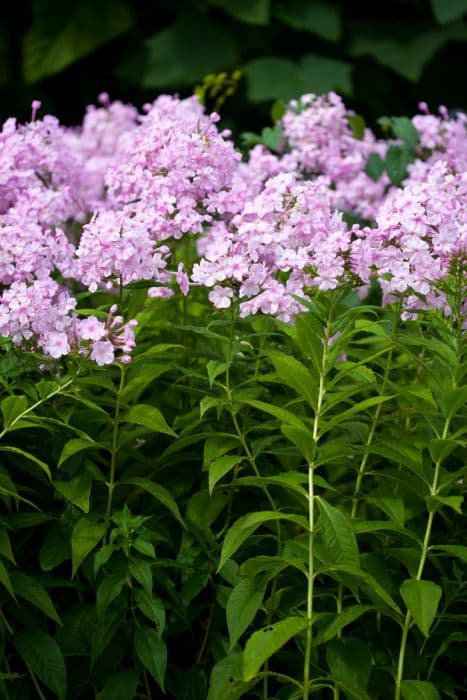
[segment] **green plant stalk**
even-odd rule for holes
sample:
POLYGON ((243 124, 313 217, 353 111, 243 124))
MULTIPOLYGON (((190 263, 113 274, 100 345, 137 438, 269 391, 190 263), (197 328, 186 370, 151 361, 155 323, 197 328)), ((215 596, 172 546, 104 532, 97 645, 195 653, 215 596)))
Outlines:
POLYGON ((46 700, 46 699, 42 691, 34 673, 28 664, 25 661, 25 664, 29 673, 35 689, 40 700, 46 700))
POLYGON ((316 449, 318 444, 321 413, 326 390, 325 383, 328 344, 330 329, 330 318, 328 318, 324 338, 324 345, 319 380, 318 399, 314 417, 312 437, 313 443, 313 458, 308 464, 308 526, 309 530, 308 541, 307 586, 307 607, 306 611, 308 623, 306 630, 306 640, 303 673, 303 700, 308 700, 309 696, 310 672, 313 632, 313 616, 314 570, 314 524, 315 520, 314 505, 314 473, 316 449))
POLYGON ((115 410, 114 414, 112 436, 111 453, 110 470, 105 518, 106 524, 110 520, 112 508, 113 493, 115 485, 116 465, 116 460, 119 447, 118 444, 119 422, 122 396, 126 372, 126 367, 123 365, 119 365, 120 369, 120 381, 118 390, 115 401, 115 410))
MULTIPOLYGON (((407 611, 404 621, 402 632, 399 654, 396 681, 395 700, 400 700, 401 696, 401 685, 403 678, 406 650, 408 635, 411 626, 412 618, 410 612, 407 611)), ((421 555, 416 576, 416 580, 420 581, 422 578, 430 543, 431 536, 435 512, 431 511, 428 516, 422 547, 421 555)), ((442 460, 440 458, 435 464, 433 480, 430 490, 431 495, 435 496, 437 493, 442 460)), ((449 431, 450 418, 446 418, 442 435, 442 439, 446 439, 449 431)))
MULTIPOLYGON (((384 394, 392 367, 393 351, 400 315, 402 305, 402 301, 399 301, 394 310, 394 316, 391 330, 390 341, 391 344, 387 356, 382 381, 379 392, 380 397, 384 394)), ((357 478, 354 490, 352 507, 350 516, 352 520, 356 517, 358 506, 358 498, 361 488, 369 456, 368 450, 363 456, 359 468, 357 478)), ((374 414, 365 446, 368 449, 372 444, 381 416, 383 405, 378 403, 374 414)))
MULTIPOLYGON (((229 405, 229 411, 237 436, 248 461, 255 475, 259 478, 261 475, 253 455, 246 440, 244 432, 241 428, 237 417, 233 409, 231 382, 230 381, 230 368, 232 361, 233 338, 235 318, 235 309, 232 307, 227 359, 227 368, 225 376, 225 389, 229 405)), ((263 700, 268 700, 269 694, 269 679, 270 675, 268 661, 265 661, 264 668, 262 690, 263 700)), ((262 489, 272 509, 277 513, 277 506, 266 484, 262 489)), ((275 525, 277 541, 277 550, 280 554, 281 540, 281 525, 279 521, 276 521, 275 525)), ((273 598, 277 587, 277 582, 274 578, 271 589, 271 598, 273 598)), ((232 494, 238 471, 238 465, 234 471, 232 483, 232 494)), ((267 625, 272 620, 272 608, 267 615, 267 625)), ((229 504, 228 514, 230 515, 233 495, 229 504)), ((258 364, 255 365, 255 378, 259 369, 258 364)))
MULTIPOLYGON (((233 409, 230 384, 230 373, 227 369, 226 378, 226 391, 230 406, 229 410, 234 427, 238 438, 249 463, 255 475, 259 478, 261 475, 255 460, 239 424, 238 419, 233 409)), ((268 700, 269 694, 268 687, 270 674, 267 660, 264 666, 263 685, 263 700, 268 700)), ((267 486, 263 486, 262 490, 266 497, 273 511, 277 512, 277 506, 267 486)), ((279 521, 276 521, 275 525, 277 540, 278 553, 280 552, 281 542, 281 526, 279 521)), ((273 597, 277 586, 275 578, 272 584, 271 596, 273 597)), ((272 610, 270 610, 267 617, 267 625, 270 621, 272 616, 272 610)), ((237 471, 234 472, 234 479, 235 481, 237 471)))
MULTIPOLYGON (((400 301, 395 310, 390 337, 391 345, 388 352, 379 395, 383 396, 392 367, 393 351, 393 344, 396 336, 401 307, 400 301)), ((358 504, 358 498, 361 488, 368 460, 369 454, 367 451, 363 456, 360 463, 356 482, 353 495, 350 519, 354 520, 357 514, 358 504)), ((374 413, 368 436, 366 443, 366 448, 370 447, 372 443, 380 420, 382 409, 382 404, 378 404, 374 413)), ((337 614, 341 614, 343 607, 343 584, 339 582, 337 600, 337 614)), ((333 700, 339 700, 340 696, 340 689, 335 685, 334 690, 333 700)), ((337 635, 341 638, 341 630, 337 635)))
MULTIPOLYGON (((459 264, 458 275, 458 292, 456 302, 455 316, 457 323, 456 343, 457 347, 457 370, 456 375, 461 369, 461 351, 463 342, 462 319, 463 291, 463 280, 461 267, 459 264)), ((407 611, 403 626, 400 646, 396 681, 395 700, 400 700, 401 696, 401 685, 403 678, 407 641, 411 623, 411 616, 409 611, 407 611)), ((431 535, 435 513, 429 512, 422 547, 422 551, 416 578, 417 580, 421 580, 423 573, 430 544, 431 535)), ((431 496, 437 495, 442 459, 439 459, 435 464, 433 482, 430 490, 431 496)), ((452 416, 448 416, 445 420, 444 426, 441 438, 446 439, 448 435, 452 416)), ((457 376, 453 380, 453 388, 457 387, 457 376)))

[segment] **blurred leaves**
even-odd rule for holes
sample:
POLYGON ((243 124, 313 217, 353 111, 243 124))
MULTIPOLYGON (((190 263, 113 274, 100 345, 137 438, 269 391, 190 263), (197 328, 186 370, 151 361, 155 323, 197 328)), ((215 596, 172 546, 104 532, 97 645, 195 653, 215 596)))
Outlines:
POLYGON ((298 64, 286 58, 268 57, 255 59, 245 64, 244 70, 248 83, 248 96, 252 102, 259 102, 270 99, 278 99, 287 101, 309 92, 320 93, 332 90, 348 95, 352 93, 351 65, 335 59, 330 59, 314 54, 307 54, 298 64))
POLYGON ((212 19, 193 14, 182 14, 172 26, 159 32, 146 41, 147 57, 146 67, 142 77, 142 86, 149 88, 162 88, 167 86, 192 85, 201 79, 207 74, 217 70, 233 67, 239 61, 234 39, 219 23, 212 19))
POLYGON ((380 64, 391 69, 410 81, 418 81, 422 76, 425 66, 438 50, 450 41, 467 41, 467 28, 465 24, 460 23, 422 32, 418 27, 411 28, 409 34, 403 31, 396 39, 393 32, 375 32, 375 27, 369 26, 356 34, 352 42, 350 51, 351 55, 356 57, 370 55, 376 59, 380 64))
POLYGON ((117 97, 137 103, 151 100, 158 91, 180 91, 189 94, 208 76, 242 74, 241 80, 224 96, 205 99, 206 109, 219 111, 240 131, 262 126, 271 102, 296 98, 307 91, 318 94, 332 89, 356 100, 355 109, 371 120, 382 113, 410 113, 421 96, 430 104, 451 103, 462 110, 466 100, 459 88, 455 68, 465 60, 467 0, 433 0, 423 3, 413 0, 398 0, 375 11, 365 4, 351 5, 340 0, 186 0, 182 3, 133 3, 128 0, 73 0, 65 6, 57 0, 27 0, 19 18, 14 8, 7 10, 0 26, 0 91, 5 117, 9 115, 7 104, 12 98, 27 111, 32 97, 46 99, 49 111, 68 111, 70 122, 76 122, 84 100, 93 101, 102 88, 117 97), (246 119, 250 104, 267 103, 256 110, 257 124, 246 119), (78 90, 68 91, 69 80, 77 80, 78 90), (42 81, 40 89, 28 87, 42 81))
POLYGON ((274 13, 281 21, 298 31, 307 31, 316 34, 324 39, 331 41, 336 41, 341 37, 342 29, 341 8, 328 2, 303 2, 303 0, 288 0, 277 4, 274 13))
POLYGON ((431 0, 431 4, 434 16, 440 24, 445 24, 458 19, 467 13, 467 0, 431 0))
POLYGON ((270 0, 209 0, 210 4, 216 7, 220 7, 227 13, 236 19, 249 24, 258 25, 265 25, 269 23, 270 19, 270 0))
POLYGON ((23 67, 25 80, 32 83, 59 72, 74 62, 127 31, 132 23, 132 14, 128 5, 124 0, 101 0, 97 3, 92 0, 74 0, 68 3, 63 3, 58 0, 33 0, 33 24, 24 36, 23 51, 23 67))

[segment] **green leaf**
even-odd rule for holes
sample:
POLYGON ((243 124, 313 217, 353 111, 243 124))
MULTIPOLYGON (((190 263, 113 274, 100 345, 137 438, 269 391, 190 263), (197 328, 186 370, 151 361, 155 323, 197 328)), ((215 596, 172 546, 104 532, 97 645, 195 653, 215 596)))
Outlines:
POLYGON ((209 483, 209 493, 212 494, 214 487, 220 479, 221 479, 243 460, 243 456, 233 455, 226 455, 212 461, 209 467, 209 475, 208 479, 209 483))
POLYGON ((19 571, 13 571, 11 574, 12 585, 16 595, 26 600, 39 609, 48 617, 59 624, 62 624, 51 598, 46 590, 38 580, 19 571))
POLYGON ((93 448, 99 448, 102 446, 90 439, 84 438, 73 438, 66 443, 63 448, 57 466, 60 467, 64 462, 75 454, 83 450, 93 448))
POLYGON ((414 82, 418 82, 422 76, 427 63, 441 47, 451 40, 464 41, 467 36, 467 27, 459 23, 424 31, 416 30, 399 37, 389 33, 385 36, 368 33, 362 31, 354 33, 354 38, 351 48, 351 55, 356 56, 371 55, 382 65, 390 68, 405 78, 414 82))
POLYGON ((140 553, 153 559, 157 558, 156 557, 154 546, 150 541, 141 537, 136 537, 132 542, 132 547, 140 553))
POLYGON ((234 700, 241 697, 242 691, 247 690, 249 686, 247 686, 241 682, 242 670, 242 652, 234 652, 215 664, 211 673, 209 686, 207 700, 234 700))
POLYGON ((434 463, 440 463, 446 459, 453 451, 459 447, 465 447, 465 442, 460 440, 444 439, 434 439, 429 441, 428 448, 431 457, 434 463))
POLYGON ((202 419, 207 411, 213 408, 217 408, 218 415, 220 409, 226 405, 226 399, 219 399, 218 397, 210 396, 206 396, 201 399, 199 403, 200 411, 200 418, 202 419))
POLYGON ((146 561, 138 559, 132 559, 129 563, 129 571, 131 575, 148 593, 152 593, 152 587, 153 583, 152 578, 152 572, 150 564, 146 561))
POLYGON ((84 513, 89 513, 90 501, 90 496, 92 485, 92 477, 87 471, 83 471, 69 481, 55 481, 54 485, 56 489, 64 498, 80 508, 84 513))
POLYGON ((280 100, 276 100, 271 108, 270 114, 272 122, 277 122, 281 120, 285 113, 287 109, 286 105, 280 100))
POLYGON ((271 99, 276 100, 288 101, 310 92, 318 94, 334 90, 347 94, 352 94, 351 64, 338 60, 310 53, 303 56, 299 64, 285 58, 273 57, 256 58, 246 63, 243 68, 247 80, 248 96, 252 102, 259 102, 271 99))
POLYGON ((265 591, 265 585, 260 585, 257 578, 242 578, 233 589, 228 599, 226 610, 227 626, 229 634, 230 645, 230 649, 233 648, 243 633, 251 623, 262 603, 265 591))
POLYGON ((435 686, 431 683, 426 681, 410 680, 403 680, 401 683, 401 689, 403 700, 441 700, 441 696, 435 686))
POLYGON ((321 536, 329 563, 338 564, 351 567, 359 568, 359 554, 357 541, 351 523, 344 513, 339 510, 320 497, 315 497, 320 507, 320 518, 319 522, 320 526, 321 536))
POLYGON ((177 505, 175 501, 168 490, 164 487, 143 477, 133 477, 120 480, 117 485, 132 485, 142 489, 148 493, 154 498, 165 506, 180 523, 184 527, 186 527, 177 505))
POLYGON ((368 499, 368 503, 373 503, 379 507, 384 512, 400 527, 404 527, 405 517, 404 501, 400 498, 386 497, 372 497, 368 499))
POLYGON ((224 374, 229 367, 229 364, 225 362, 221 362, 213 360, 209 360, 206 367, 208 375, 211 389, 215 380, 219 375, 224 374))
POLYGON ((135 696, 138 682, 138 677, 136 671, 132 669, 119 671, 108 678, 101 693, 99 693, 96 700, 133 700, 135 696))
POLYGON ((363 700, 370 700, 366 690, 369 680, 371 668, 371 653, 368 645, 358 639, 338 639, 330 641, 327 647, 327 661, 332 674, 333 679, 339 681, 345 692, 353 698, 357 698, 363 700))
POLYGON ((266 127, 262 129, 261 136, 262 143, 269 149, 273 151, 277 152, 279 148, 283 138, 283 132, 282 128, 278 125, 272 127, 266 127))
POLYGON ((67 684, 65 663, 62 652, 55 639, 44 632, 38 629, 23 631, 15 634, 14 642, 19 654, 30 669, 51 692, 61 700, 65 700, 67 693, 67 684))
POLYGON ((104 616, 109 606, 120 594, 126 581, 125 576, 117 573, 115 574, 111 574, 104 577, 98 587, 96 595, 96 602, 97 612, 100 617, 104 616))
POLYGON ((34 455, 24 450, 17 447, 12 446, 0 445, 0 451, 4 452, 8 452, 19 455, 23 457, 37 465, 47 476, 50 481, 52 480, 51 472, 48 465, 34 455))
POLYGON ((281 21, 299 31, 308 31, 330 41, 336 41, 340 38, 342 31, 341 8, 327 2, 319 1, 311 3, 300 0, 286 0, 275 6, 274 13, 281 21))
POLYGON ((336 91, 341 94, 350 96, 353 92, 352 75, 353 66, 349 63, 336 59, 310 53, 302 57, 301 64, 301 70, 302 80, 305 89, 304 92, 312 92, 316 94, 323 94, 330 91, 336 91))
POLYGON ((369 177, 375 181, 379 180, 385 169, 385 164, 383 160, 379 154, 375 153, 370 153, 368 157, 367 162, 365 168, 365 172, 369 177))
POLYGON ((464 498, 463 496, 449 496, 445 497, 437 496, 428 496, 426 500, 428 511, 436 513, 444 506, 446 506, 452 509, 456 512, 462 515, 462 505, 464 498))
POLYGON ((143 426, 155 432, 162 433, 175 437, 177 437, 176 433, 169 427, 160 411, 156 408, 150 405, 138 404, 129 409, 120 420, 123 422, 128 422, 143 426))
POLYGON ((400 587, 400 592, 406 606, 418 627, 425 636, 428 637, 430 628, 436 616, 438 605, 442 595, 442 589, 437 585, 431 581, 412 579, 406 579, 400 587))
POLYGON ((71 539, 72 559, 72 578, 76 574, 77 570, 85 558, 103 537, 108 526, 104 523, 95 523, 83 517, 76 524, 73 530, 71 539))
POLYGON ((315 379, 307 368, 303 364, 293 357, 284 353, 277 351, 270 351, 268 354, 273 363, 277 373, 282 381, 293 389, 301 396, 307 400, 311 407, 316 407, 317 403, 317 385, 315 379))
POLYGON ((162 690, 164 690, 164 680, 167 662, 167 650, 165 642, 161 639, 156 631, 147 626, 142 626, 137 629, 135 636, 135 649, 137 656, 162 690))
POLYGON ((272 99, 279 99, 287 102, 294 98, 298 98, 302 93, 302 82, 299 66, 289 59, 274 57, 265 57, 251 60, 242 67, 247 80, 248 97, 253 102, 259 102, 272 99))
POLYGON ((362 140, 364 136, 366 126, 364 118, 360 115, 356 114, 353 115, 351 114, 347 116, 347 120, 351 129, 353 136, 357 139, 362 140))
POLYGON ((291 515, 272 511, 262 511, 251 513, 241 517, 230 527, 225 536, 222 549, 219 566, 218 567, 218 572, 233 555, 243 543, 260 525, 272 521, 285 520, 293 522, 306 529, 308 528, 307 520, 302 516, 291 515))
POLYGON ((378 121, 383 128, 391 128, 396 138, 402 140, 405 144, 407 148, 412 149, 420 142, 419 134, 416 128, 408 117, 381 117, 378 121))
POLYGON ((467 563, 467 546, 457 545, 437 545, 432 547, 434 549, 438 549, 443 551, 453 556, 458 558, 465 563, 467 563))
POLYGON ((71 557, 70 541, 66 538, 59 525, 55 525, 48 530, 39 552, 39 559, 41 567, 44 571, 50 571, 52 570, 71 557))
POLYGON ((281 428, 282 433, 297 447, 307 462, 309 464, 313 462, 315 450, 312 438, 312 431, 298 427, 294 425, 282 425, 281 428))
POLYGON ((319 627, 315 640, 315 644, 318 645, 329 641, 339 634, 344 627, 352 623, 366 613, 374 610, 374 606, 362 605, 354 605, 345 609, 344 611, 337 614, 332 614, 332 620, 319 627))
POLYGON ((164 631, 166 618, 165 611, 162 601, 156 596, 143 589, 135 589, 134 594, 135 600, 141 612, 150 620, 156 624, 159 635, 164 631))
POLYGON ((310 434, 302 420, 293 413, 292 412, 275 405, 252 399, 248 399, 245 403, 274 416, 287 425, 292 425, 301 430, 303 433, 310 434))
POLYGON ((221 7, 233 17, 243 22, 254 25, 264 25, 268 24, 270 17, 270 0, 233 0, 209 0, 209 4, 221 7))
POLYGON ((360 569, 342 565, 335 565, 331 566, 324 566, 321 570, 340 581, 347 581, 356 582, 366 593, 372 600, 376 600, 378 604, 382 601, 396 613, 401 614, 400 610, 389 594, 377 580, 369 573, 360 569))
POLYGON ((115 609, 111 609, 101 618, 97 622, 92 631, 91 644, 91 669, 96 661, 101 655, 115 636, 117 632, 121 627, 124 620, 124 616, 121 609, 116 606, 115 609))
POLYGON ((115 550, 113 544, 107 544, 102 547, 95 553, 94 558, 94 576, 97 577, 97 573, 99 572, 100 568, 106 564, 115 550))
POLYGON ((227 69, 237 65, 237 48, 232 34, 221 24, 205 15, 180 12, 172 25, 159 32, 145 42, 147 51, 146 66, 142 76, 142 87, 147 88, 160 88, 170 86, 192 85, 208 74, 227 69))
POLYGON ((24 36, 23 55, 23 69, 26 82, 32 83, 59 72, 96 49, 128 31, 132 24, 132 14, 128 5, 122 0, 100 0, 97 4, 91 0, 74 0, 66 5, 57 0, 36 0, 33 4, 34 16, 32 25, 24 36))
MULTIPOLYGON (((294 492, 307 499, 308 494, 301 484, 308 483, 308 477, 306 473, 295 472, 291 470, 282 474, 271 476, 262 476, 258 477, 254 476, 250 476, 240 477, 237 481, 237 485, 257 486, 261 488, 267 485, 272 485, 281 486, 294 492)), ((325 480, 318 476, 314 476, 314 484, 326 488, 332 488, 325 480)))
POLYGON ((4 430, 8 429, 12 424, 28 407, 28 401, 26 396, 22 395, 20 396, 10 396, 2 400, 0 406, 4 423, 4 430))
POLYGON ((321 433, 322 435, 354 415, 366 411, 367 409, 383 403, 392 399, 395 396, 375 396, 357 403, 348 409, 341 411, 331 419, 325 422, 324 428, 321 433))
POLYGON ((0 561, 0 582, 3 586, 14 599, 15 595, 10 577, 8 572, 2 561, 0 561))
POLYGON ((14 564, 15 564, 15 561, 8 532, 9 531, 5 528, 0 527, 0 554, 14 564))
POLYGON ((433 13, 437 21, 441 24, 447 24, 462 17, 467 11, 467 0, 430 0, 433 13))
POLYGON ((407 167, 413 159, 411 155, 403 148, 395 145, 390 145, 386 153, 385 164, 386 171, 391 183, 398 186, 407 177, 407 167))
POLYGON ((306 618, 298 617, 290 617, 273 624, 265 627, 253 633, 246 644, 243 656, 243 680, 246 681, 252 680, 258 673, 265 661, 266 661, 292 638, 307 627, 308 622, 306 618))

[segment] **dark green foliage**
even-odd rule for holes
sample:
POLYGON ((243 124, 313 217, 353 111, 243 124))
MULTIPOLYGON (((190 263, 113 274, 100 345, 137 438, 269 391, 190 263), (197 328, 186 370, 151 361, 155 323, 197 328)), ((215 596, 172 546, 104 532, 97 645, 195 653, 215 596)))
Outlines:
MULTIPOLYGON (((17 363, 11 350, 4 349, 0 481, 0 607, 1 655, 0 697, 11 700, 37 696, 100 700, 167 697, 179 700, 278 699, 329 698, 372 699, 463 698, 467 548, 463 513, 466 443, 466 348, 458 323, 460 295, 454 280, 448 294, 454 314, 447 318, 437 311, 422 313, 416 321, 401 322, 398 307, 384 309, 358 302, 344 290, 314 295, 308 313, 290 327, 270 319, 238 320, 235 310, 214 313, 200 294, 187 302, 185 327, 179 328, 181 299, 145 301, 138 346, 132 365, 97 370, 71 364, 58 380, 17 363)), ((402 121, 390 124, 405 143, 413 137, 402 121)))
MULTIPOLYGON (((466 110, 465 94, 461 87, 459 67, 466 63, 467 28, 465 0, 398 0, 387 4, 351 3, 340 0, 186 0, 176 3, 166 0, 155 3, 125 0, 72 0, 65 4, 55 0, 26 0, 20 4, 5 4, 0 13, 0 90, 3 119, 13 111, 27 118, 32 97, 43 99, 45 110, 74 125, 81 116, 83 103, 94 101, 103 88, 113 96, 141 105, 160 91, 189 93, 209 75, 241 69, 243 76, 230 87, 224 84, 222 100, 215 91, 205 95, 209 109, 217 108, 238 133, 265 124, 273 100, 287 100, 308 92, 320 93, 336 89, 356 111, 366 115, 373 127, 378 114, 413 114, 420 99, 426 100, 434 110, 441 102, 466 110)), ((403 165, 399 154, 391 167, 396 174, 403 165)))

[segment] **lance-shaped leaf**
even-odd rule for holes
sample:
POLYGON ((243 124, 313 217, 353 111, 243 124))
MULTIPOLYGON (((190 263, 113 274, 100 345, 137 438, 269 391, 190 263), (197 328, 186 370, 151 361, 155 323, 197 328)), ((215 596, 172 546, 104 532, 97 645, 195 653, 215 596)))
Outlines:
POLYGON ((423 634, 428 637, 430 628, 436 616, 438 605, 442 595, 442 589, 437 585, 431 581, 412 579, 406 579, 400 588, 401 595, 407 607, 415 622, 423 634))

